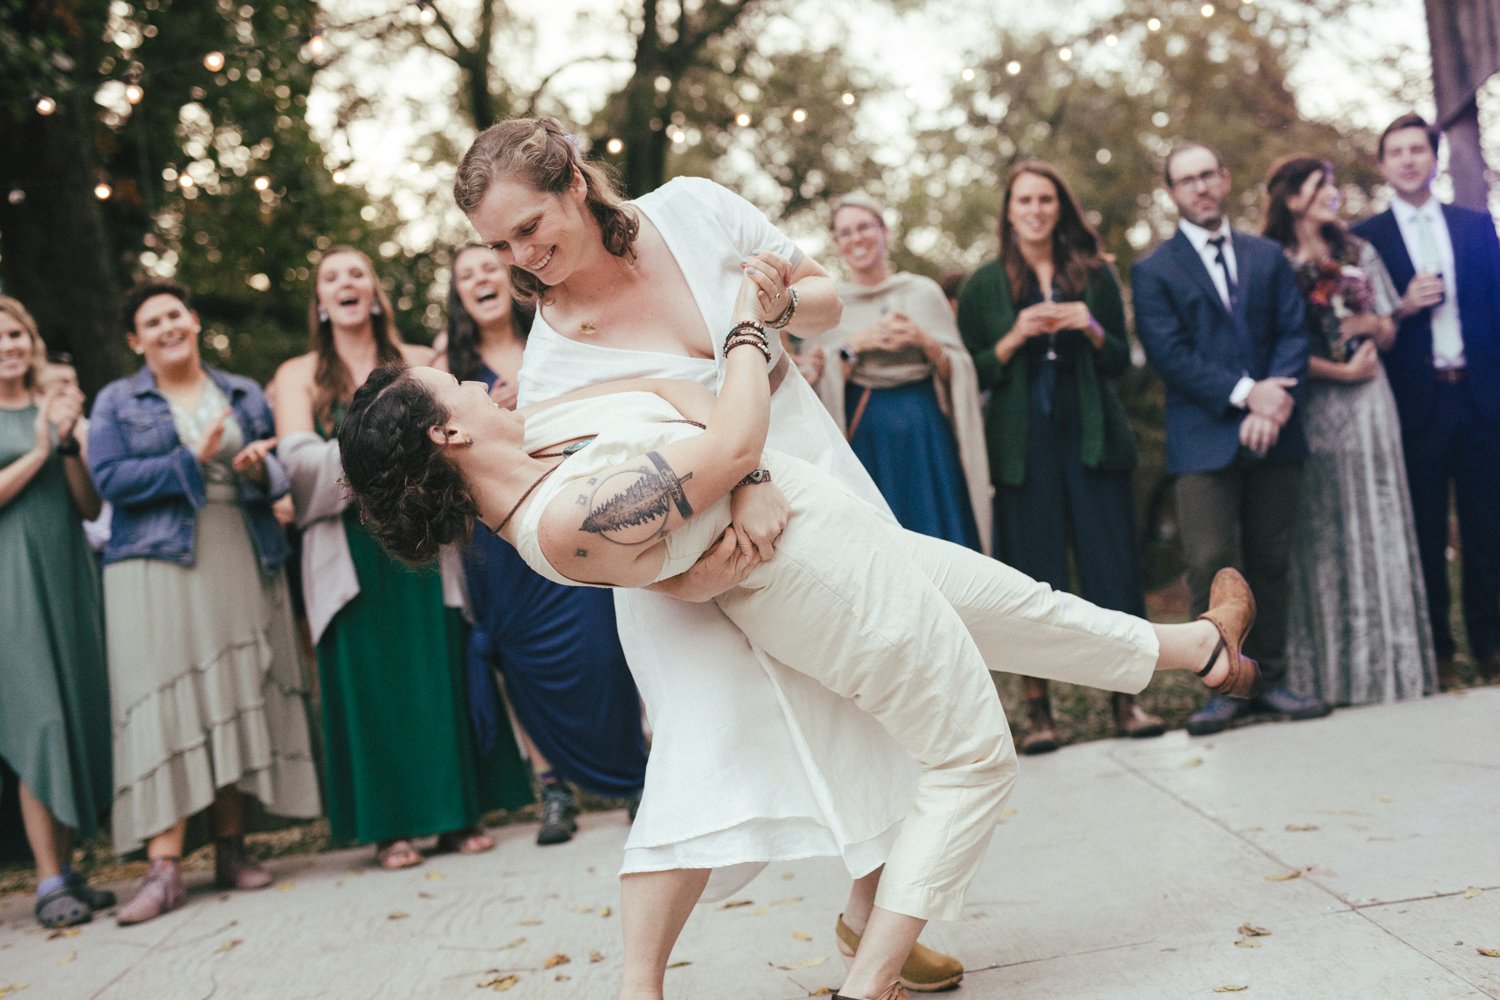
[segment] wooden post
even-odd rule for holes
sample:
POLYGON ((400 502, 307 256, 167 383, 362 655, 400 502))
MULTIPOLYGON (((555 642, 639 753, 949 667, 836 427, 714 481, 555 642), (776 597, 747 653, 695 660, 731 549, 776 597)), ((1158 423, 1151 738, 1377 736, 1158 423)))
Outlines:
POLYGON ((1488 188, 1479 130, 1476 93, 1486 80, 1500 70, 1500 9, 1493 0, 1425 0, 1433 68, 1434 92, 1438 125, 1449 138, 1449 172, 1454 181, 1455 203, 1477 209, 1488 208, 1488 188))

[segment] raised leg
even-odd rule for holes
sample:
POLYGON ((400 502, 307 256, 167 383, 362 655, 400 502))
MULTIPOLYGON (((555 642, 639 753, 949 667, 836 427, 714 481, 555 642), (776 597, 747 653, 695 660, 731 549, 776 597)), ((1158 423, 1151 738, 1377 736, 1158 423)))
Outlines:
POLYGON ((625 874, 621 878, 621 917, 624 942, 624 969, 620 1000, 662 1000, 664 987, 664 977, 671 951, 688 917, 707 884, 709 869, 680 869, 657 872, 625 874))

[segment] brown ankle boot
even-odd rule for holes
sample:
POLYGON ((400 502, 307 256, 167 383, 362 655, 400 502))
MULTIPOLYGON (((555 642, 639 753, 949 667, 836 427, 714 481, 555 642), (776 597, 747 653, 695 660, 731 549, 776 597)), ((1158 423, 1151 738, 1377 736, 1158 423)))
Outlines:
POLYGON ((219 838, 216 844, 216 884, 219 888, 244 890, 263 888, 273 883, 275 877, 247 853, 243 836, 219 838))
POLYGON ((1020 753, 1030 755, 1042 754, 1057 750, 1063 744, 1055 725, 1050 710, 1050 698, 1044 697, 1027 700, 1029 733, 1022 739, 1019 748, 1020 753))
POLYGON ((117 923, 123 926, 145 922, 184 905, 186 901, 186 892, 181 877, 179 859, 175 857, 152 858, 147 876, 130 900, 116 910, 117 923))

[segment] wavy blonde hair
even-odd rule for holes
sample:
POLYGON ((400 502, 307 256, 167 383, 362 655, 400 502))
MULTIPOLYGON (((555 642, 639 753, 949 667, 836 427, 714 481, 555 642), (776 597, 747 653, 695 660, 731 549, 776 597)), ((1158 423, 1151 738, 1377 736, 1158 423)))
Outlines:
POLYGON ((27 333, 31 341, 32 347, 30 366, 23 380, 24 387, 31 391, 35 390, 46 363, 46 347, 33 317, 20 301, 12 297, 0 295, 0 312, 8 315, 15 319, 27 333))

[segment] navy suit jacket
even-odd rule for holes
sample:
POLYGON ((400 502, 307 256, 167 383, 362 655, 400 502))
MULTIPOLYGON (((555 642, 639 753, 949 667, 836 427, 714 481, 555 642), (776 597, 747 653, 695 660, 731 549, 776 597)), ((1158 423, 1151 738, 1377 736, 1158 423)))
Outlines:
POLYGON ((1148 357, 1166 384, 1167 470, 1173 475, 1219 471, 1232 465, 1239 453, 1239 426, 1246 412, 1229 404, 1229 397, 1241 377, 1287 376, 1300 380, 1293 393, 1300 402, 1266 458, 1293 462, 1305 458, 1307 451, 1300 413, 1301 388, 1308 368, 1308 340, 1304 325, 1304 299, 1279 243, 1233 229, 1231 237, 1236 259, 1239 293, 1237 316, 1226 307, 1201 257, 1181 229, 1131 268, 1136 331, 1148 357))
MULTIPOLYGON (((1440 207, 1453 245, 1458 308, 1468 375, 1473 395, 1486 422, 1500 432, 1500 246, 1490 214, 1447 204, 1440 207)), ((1382 357, 1397 404, 1403 431, 1408 436, 1431 418, 1436 385, 1433 375, 1431 311, 1424 309, 1400 322, 1395 343, 1382 357)), ((1404 292, 1416 272, 1393 212, 1389 209, 1356 225, 1352 231, 1374 245, 1398 290, 1404 292)))

